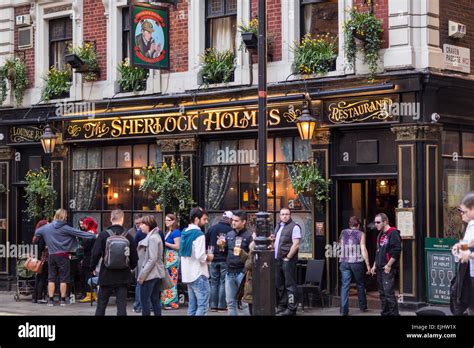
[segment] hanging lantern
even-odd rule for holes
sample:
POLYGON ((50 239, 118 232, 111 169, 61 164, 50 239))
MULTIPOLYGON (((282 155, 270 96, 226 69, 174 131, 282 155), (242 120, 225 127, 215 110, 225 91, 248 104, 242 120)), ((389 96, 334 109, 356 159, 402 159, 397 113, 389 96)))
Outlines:
POLYGON ((53 153, 55 148, 58 136, 54 133, 52 131, 49 125, 47 125, 41 138, 41 142, 45 153, 49 154, 53 153))
POLYGON ((317 120, 312 116, 309 110, 307 102, 303 108, 303 110, 301 116, 296 120, 296 124, 300 135, 301 140, 311 140, 317 124, 317 120))

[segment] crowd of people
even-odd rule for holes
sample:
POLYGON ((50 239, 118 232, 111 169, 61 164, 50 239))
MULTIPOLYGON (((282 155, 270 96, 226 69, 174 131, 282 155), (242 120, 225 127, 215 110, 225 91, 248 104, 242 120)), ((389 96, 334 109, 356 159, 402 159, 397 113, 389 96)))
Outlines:
MULTIPOLYGON (((139 216, 134 222, 134 226, 127 231, 124 227, 124 214, 122 210, 111 211, 110 226, 99 232, 97 222, 91 217, 84 217, 79 222, 79 230, 66 225, 67 213, 63 208, 56 211, 53 222, 39 221, 34 239, 44 257, 46 252, 45 272, 38 274, 37 290, 33 298, 34 302, 55 306, 55 283, 60 282, 60 293, 59 304, 64 307, 68 302, 68 293, 82 292, 80 302, 97 301, 96 316, 104 315, 111 296, 116 295, 117 315, 126 315, 127 295, 131 286, 135 284, 135 300, 132 311, 147 315, 161 315, 161 309, 179 309, 178 280, 187 286, 188 298, 188 316, 205 315, 208 311, 225 312, 233 316, 238 315, 238 309, 246 306, 252 315, 252 257, 255 246, 255 234, 247 229, 248 219, 245 211, 226 211, 219 222, 210 228, 207 233, 202 232, 208 223, 208 214, 203 208, 196 207, 191 210, 189 217, 190 224, 181 231, 175 214, 165 215, 165 232, 160 231, 154 215, 139 216), (47 279, 48 283, 47 295, 42 287, 47 279), (79 283, 74 282, 78 275, 79 283)), ((296 311, 296 265, 301 229, 292 221, 290 209, 281 209, 281 220, 270 240, 277 260, 276 289, 279 299, 278 315, 294 315, 296 311)))
MULTIPOLYGON (((165 231, 160 231, 154 215, 139 216, 130 230, 124 229, 124 212, 118 209, 111 212, 110 226, 99 232, 97 222, 91 217, 81 218, 79 230, 66 225, 67 213, 64 209, 57 210, 51 224, 43 220, 37 223, 34 239, 45 262, 44 267, 48 271, 38 274, 32 302, 55 305, 54 299, 57 282, 59 286, 59 304, 64 307, 67 303, 67 293, 73 283, 74 274, 79 273, 79 285, 82 296, 80 302, 97 301, 96 315, 104 315, 111 295, 116 295, 117 315, 126 315, 128 289, 135 284, 135 299, 133 310, 147 316, 153 313, 160 316, 163 310, 179 309, 178 280, 187 286, 189 316, 205 315, 209 312, 225 312, 232 316, 238 315, 238 308, 247 309, 252 316, 252 271, 256 236, 248 228, 248 217, 245 211, 226 211, 217 223, 204 232, 208 219, 208 214, 203 208, 195 207, 190 212, 188 226, 180 230, 176 214, 165 215, 165 231)), ((365 275, 376 276, 383 315, 399 315, 398 304, 395 293, 395 287, 401 251, 400 231, 390 225, 386 213, 375 215, 374 224, 378 232, 375 260, 371 266, 367 250, 365 233, 361 229, 361 220, 354 216, 349 219, 349 227, 341 232, 339 242, 342 250, 357 249, 360 253, 342 253, 339 257, 341 277, 341 292, 340 311, 342 315, 349 315, 349 291, 352 279, 356 281, 360 311, 367 311, 365 275)), ((280 221, 269 238, 269 249, 274 249, 275 265, 275 290, 277 298, 276 315, 289 316, 296 314, 298 304, 297 293, 296 266, 301 235, 301 227, 291 219, 291 212, 287 207, 280 210, 280 221)), ((474 297, 471 290, 474 284, 474 192, 469 192, 462 201, 458 210, 468 225, 463 239, 453 247, 453 251, 460 264, 453 295, 459 314, 468 309, 470 315, 474 314, 474 297)))

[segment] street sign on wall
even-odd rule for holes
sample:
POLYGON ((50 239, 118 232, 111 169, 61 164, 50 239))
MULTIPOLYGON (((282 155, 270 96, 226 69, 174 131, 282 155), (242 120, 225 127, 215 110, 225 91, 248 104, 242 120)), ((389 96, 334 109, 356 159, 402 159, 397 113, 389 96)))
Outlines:
POLYGON ((454 239, 444 238, 425 238, 426 279, 427 293, 427 302, 432 303, 445 304, 449 304, 450 298, 450 284, 456 273, 456 264, 451 251, 452 246, 458 241, 454 239))
POLYGON ((443 45, 444 57, 444 68, 447 70, 451 70, 469 74, 471 72, 470 49, 465 47, 461 47, 452 45, 445 44, 443 45))

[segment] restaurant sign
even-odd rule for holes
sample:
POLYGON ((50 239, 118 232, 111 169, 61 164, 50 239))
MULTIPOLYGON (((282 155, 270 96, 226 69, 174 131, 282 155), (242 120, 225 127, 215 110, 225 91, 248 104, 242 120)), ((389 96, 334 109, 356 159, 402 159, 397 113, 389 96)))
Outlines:
POLYGON ((44 130, 44 125, 40 126, 24 126, 18 127, 16 126, 10 127, 8 142, 16 144, 20 143, 24 143, 39 142, 43 134, 44 130))
POLYGON ((399 99, 398 95, 388 95, 383 96, 360 98, 354 98, 331 100, 324 103, 325 107, 324 113, 326 122, 330 124, 340 125, 345 124, 370 123, 379 122, 394 122, 398 121, 398 115, 393 113, 392 111, 399 99))
MULTIPOLYGON (((216 110, 183 114, 167 114, 139 116, 131 116, 73 121, 66 125, 64 139, 69 141, 74 140, 104 139, 149 136, 164 134, 193 134, 258 129, 258 111, 254 108, 236 110, 216 110)), ((301 114, 300 106, 288 105, 284 108, 268 108, 268 128, 276 128, 295 127, 295 121, 301 114)))

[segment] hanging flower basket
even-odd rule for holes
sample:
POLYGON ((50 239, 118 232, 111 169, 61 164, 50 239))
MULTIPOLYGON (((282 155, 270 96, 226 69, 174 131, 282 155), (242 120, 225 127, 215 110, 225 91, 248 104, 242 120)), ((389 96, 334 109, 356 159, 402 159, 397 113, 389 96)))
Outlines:
POLYGON ((244 43, 247 49, 251 50, 252 49, 257 49, 258 45, 258 39, 256 35, 252 32, 242 32, 241 34, 242 40, 244 43))
POLYGON ((65 55, 65 59, 68 64, 74 69, 76 73, 86 74, 84 79, 87 81, 95 81, 100 76, 100 72, 98 63, 98 59, 94 45, 90 43, 84 43, 84 46, 70 47, 68 49, 68 54, 65 55))

